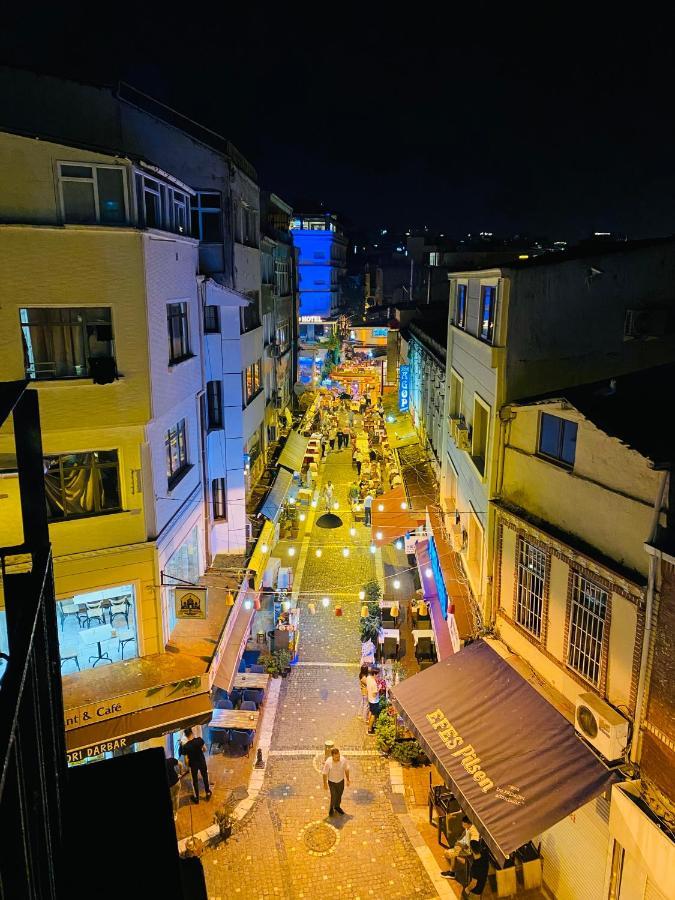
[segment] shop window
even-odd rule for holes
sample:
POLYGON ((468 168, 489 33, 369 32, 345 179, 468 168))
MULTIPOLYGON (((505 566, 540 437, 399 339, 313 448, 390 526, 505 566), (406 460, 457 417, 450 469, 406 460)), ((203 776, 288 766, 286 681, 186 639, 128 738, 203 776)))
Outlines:
POLYGON ((540 455, 570 467, 574 466, 578 426, 577 423, 542 412, 540 420, 538 451, 540 455))
POLYGON ((190 351, 188 315, 188 302, 167 303, 167 319, 169 343, 169 364, 174 365, 188 358, 192 355, 190 351))
POLYGON ((110 307, 50 307, 46 308, 21 308, 20 313, 25 373, 29 380, 54 380, 87 377, 92 377, 106 363, 115 371, 114 347, 111 312, 110 307))
POLYGON ((545 552, 521 537, 518 543, 518 560, 516 606, 516 622, 536 637, 541 638, 542 617, 545 577, 547 558, 545 552))
POLYGON ((116 450, 91 451, 49 456, 44 458, 45 476, 45 486, 48 521, 54 522, 115 512, 121 510, 121 502, 118 455, 116 450))
POLYGON ((166 463, 166 471, 169 490, 173 487, 189 469, 186 433, 186 424, 184 418, 167 431, 165 441, 166 463))
POLYGON ((127 584, 80 594, 56 602, 61 670, 63 675, 139 657, 135 590, 133 585, 127 584))

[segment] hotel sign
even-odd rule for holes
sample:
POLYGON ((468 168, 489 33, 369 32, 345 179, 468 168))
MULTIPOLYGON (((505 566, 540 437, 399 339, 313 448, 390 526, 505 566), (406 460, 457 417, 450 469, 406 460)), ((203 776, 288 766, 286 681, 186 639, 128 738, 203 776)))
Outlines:
POLYGON ((406 364, 399 367, 399 410, 406 413, 409 409, 409 388, 410 378, 409 365, 406 364))
POLYGON ((188 588, 174 588, 175 604, 175 613, 177 619, 206 619, 207 591, 207 587, 192 587, 188 588))

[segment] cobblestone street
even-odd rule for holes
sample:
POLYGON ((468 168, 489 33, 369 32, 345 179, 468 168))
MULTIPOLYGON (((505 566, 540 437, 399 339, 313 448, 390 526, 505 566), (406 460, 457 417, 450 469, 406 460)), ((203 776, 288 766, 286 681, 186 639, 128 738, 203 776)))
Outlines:
POLYGON ((263 789, 255 806, 226 843, 207 850, 202 858, 211 900, 272 898, 326 900, 330 898, 432 898, 438 896, 407 834, 399 814, 405 811, 401 796, 392 792, 388 760, 379 755, 360 715, 360 695, 357 679, 359 655, 359 590, 383 565, 379 555, 370 553, 370 529, 353 524, 348 510, 347 489, 354 475, 349 449, 331 454, 324 466, 321 483, 332 479, 343 525, 330 531, 313 526, 303 540, 294 587, 301 610, 299 663, 282 686, 263 789), (345 817, 327 818, 328 796, 322 784, 323 745, 328 738, 345 751, 350 761, 352 783, 344 796, 345 817), (324 609, 320 600, 329 596, 331 605, 324 609), (315 615, 308 609, 309 602, 317 604, 315 615), (343 557, 342 548, 350 547, 349 557, 343 557), (335 615, 339 604, 343 615, 335 615))

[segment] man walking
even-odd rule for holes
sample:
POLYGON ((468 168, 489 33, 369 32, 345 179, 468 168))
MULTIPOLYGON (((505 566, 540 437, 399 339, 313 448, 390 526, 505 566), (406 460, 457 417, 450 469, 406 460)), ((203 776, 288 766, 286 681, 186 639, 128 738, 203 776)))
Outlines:
POLYGON ((350 768, 347 760, 341 757, 339 748, 332 748, 331 756, 326 759, 323 769, 323 776, 324 790, 330 790, 330 802, 329 817, 337 813, 344 816, 344 811, 341 807, 341 800, 345 785, 350 786, 350 768))
POLYGON ((368 492, 364 500, 364 513, 365 515, 364 524, 369 527, 371 525, 372 517, 372 508, 373 498, 372 494, 368 492))
POLYGON ((330 512, 333 506, 333 499, 334 489, 331 481, 329 480, 326 485, 324 489, 324 500, 325 508, 326 512, 330 512))
POLYGON ((369 708, 368 733, 373 735, 375 724, 380 713, 380 694, 379 689, 375 675, 376 670, 371 668, 366 679, 366 686, 369 708))
POLYGON ((194 796, 191 798, 193 803, 199 803, 199 798, 198 775, 201 774, 205 790, 205 796, 207 801, 211 799, 212 794, 208 778, 208 774, 206 762, 203 750, 205 743, 201 737, 195 737, 191 728, 187 728, 184 732, 187 741, 180 747, 179 754, 186 756, 187 762, 191 773, 194 791, 194 796))

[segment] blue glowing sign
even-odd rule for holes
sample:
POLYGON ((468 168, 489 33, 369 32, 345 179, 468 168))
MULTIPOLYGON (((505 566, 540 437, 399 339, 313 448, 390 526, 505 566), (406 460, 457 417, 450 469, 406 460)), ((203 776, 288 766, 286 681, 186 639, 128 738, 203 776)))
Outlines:
POLYGON ((399 368, 399 410, 405 412, 409 410, 409 388, 410 378, 409 365, 401 365, 399 368))
POLYGON ((444 619, 447 617, 448 603, 448 594, 444 582, 434 538, 431 537, 428 544, 429 556, 436 589, 444 619))
POLYGON ((373 328, 373 337, 387 337, 388 333, 388 328, 384 327, 380 327, 378 328, 373 328))

